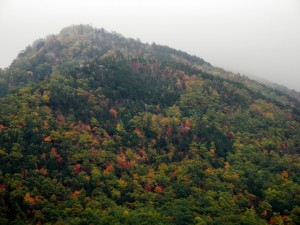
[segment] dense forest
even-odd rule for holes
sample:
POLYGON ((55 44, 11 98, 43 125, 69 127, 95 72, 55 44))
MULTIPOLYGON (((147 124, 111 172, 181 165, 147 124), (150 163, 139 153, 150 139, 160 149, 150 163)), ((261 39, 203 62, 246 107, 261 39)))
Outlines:
POLYGON ((266 224, 283 225, 300 225, 300 102, 288 92, 271 88, 242 76, 214 67, 202 59, 174 49, 156 44, 148 44, 86 25, 75 25, 63 29, 59 34, 37 40, 18 55, 9 68, 0 70, 0 224, 71 225, 109 224, 204 225, 262 225, 266 224))

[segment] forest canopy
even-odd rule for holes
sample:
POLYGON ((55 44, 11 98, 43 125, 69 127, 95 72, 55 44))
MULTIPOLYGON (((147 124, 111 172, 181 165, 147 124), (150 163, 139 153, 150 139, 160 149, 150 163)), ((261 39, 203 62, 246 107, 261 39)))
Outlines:
POLYGON ((214 67, 202 59, 168 47, 155 44, 145 44, 133 39, 128 39, 119 34, 83 25, 65 27, 60 33, 36 41, 19 54, 9 68, 0 71, 0 224, 82 224, 164 224, 227 225, 300 224, 300 125, 300 102, 288 93, 273 89, 250 79, 214 67))

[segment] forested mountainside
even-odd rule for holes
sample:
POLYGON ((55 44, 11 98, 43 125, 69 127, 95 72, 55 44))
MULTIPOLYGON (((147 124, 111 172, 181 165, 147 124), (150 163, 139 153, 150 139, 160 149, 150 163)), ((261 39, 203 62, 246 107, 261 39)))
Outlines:
POLYGON ((0 70, 0 224, 53 224, 57 225, 122 224, 162 224, 229 225, 300 224, 300 101, 280 91, 274 90, 247 78, 218 69, 201 59, 173 49, 155 44, 145 44, 133 39, 127 39, 118 34, 84 25, 76 25, 64 29, 57 35, 52 35, 36 41, 21 52, 8 69, 0 70))

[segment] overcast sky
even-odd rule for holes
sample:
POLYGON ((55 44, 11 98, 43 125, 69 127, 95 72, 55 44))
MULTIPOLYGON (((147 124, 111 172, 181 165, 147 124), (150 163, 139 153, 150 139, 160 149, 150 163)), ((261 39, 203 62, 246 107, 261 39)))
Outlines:
POLYGON ((255 75, 300 91, 300 0, 81 0, 0 0, 0 67, 7 67, 21 50, 38 38, 43 38, 49 34, 56 34, 64 27, 73 24, 88 24, 111 31, 115 31, 127 37, 138 38, 143 42, 162 44, 194 54, 216 66, 246 75, 255 75))

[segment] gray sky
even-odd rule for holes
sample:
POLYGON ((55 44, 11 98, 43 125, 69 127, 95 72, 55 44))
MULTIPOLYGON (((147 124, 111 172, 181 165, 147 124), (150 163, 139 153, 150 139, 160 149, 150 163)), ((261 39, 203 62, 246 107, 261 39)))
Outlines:
POLYGON ((0 67, 7 67, 21 50, 38 38, 43 38, 49 34, 56 34, 64 27, 73 24, 90 24, 96 27, 118 32, 126 37, 139 38, 144 42, 162 44, 194 54, 216 66, 246 75, 254 75, 286 86, 293 89, 300 91, 300 0, 81 0, 0 0, 0 67))

